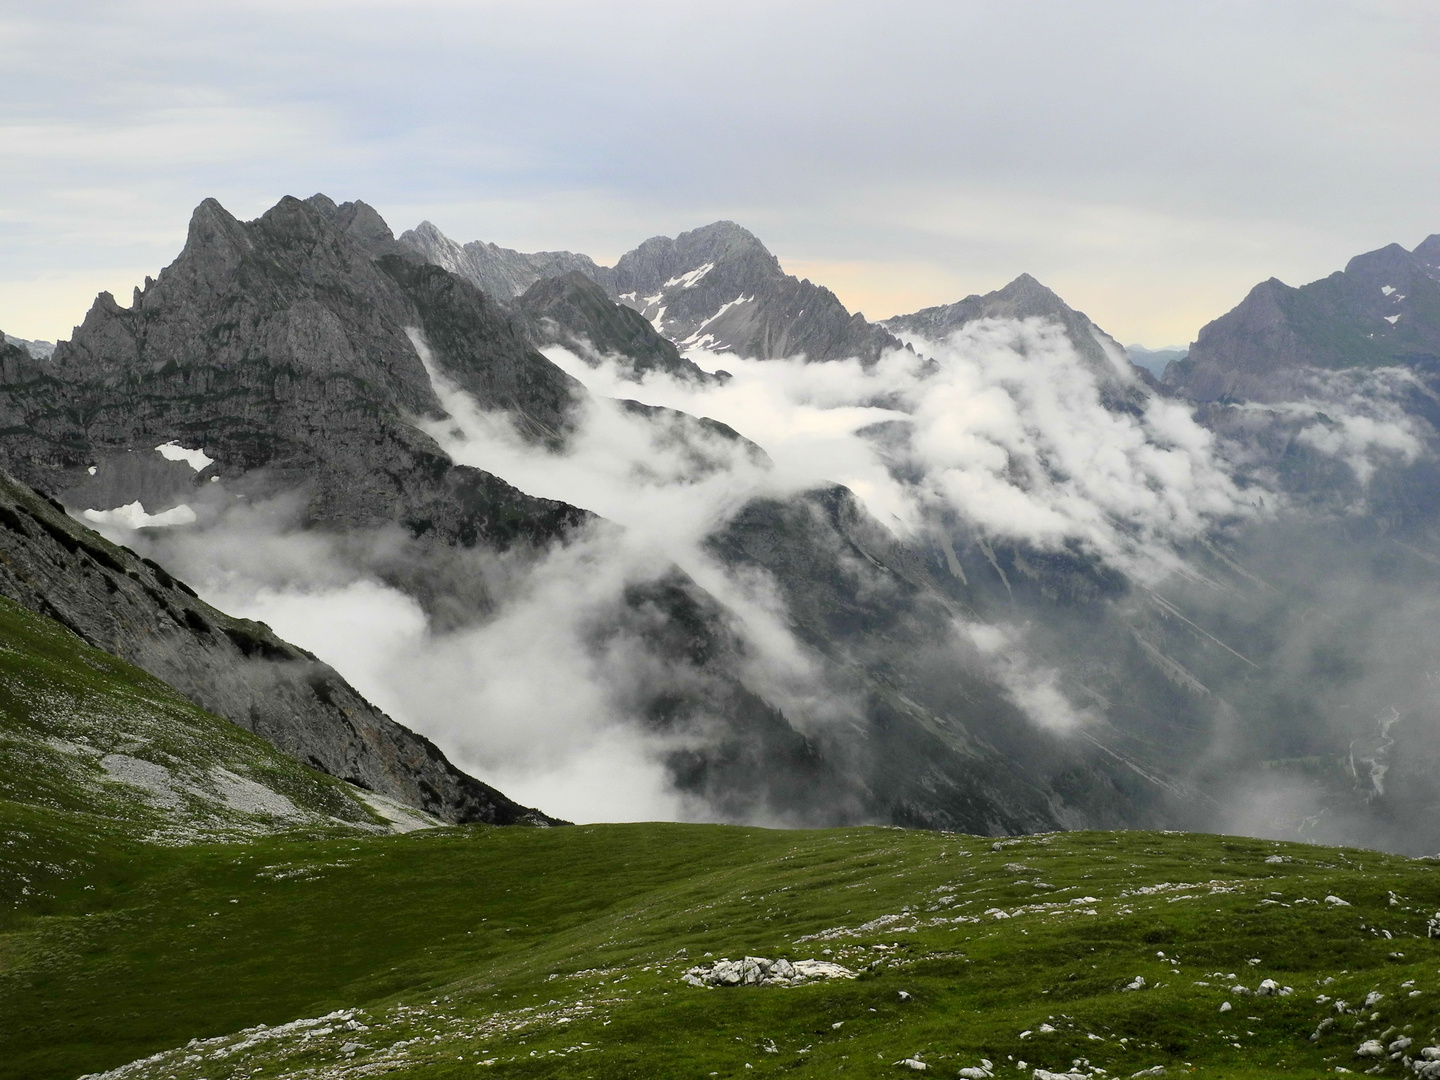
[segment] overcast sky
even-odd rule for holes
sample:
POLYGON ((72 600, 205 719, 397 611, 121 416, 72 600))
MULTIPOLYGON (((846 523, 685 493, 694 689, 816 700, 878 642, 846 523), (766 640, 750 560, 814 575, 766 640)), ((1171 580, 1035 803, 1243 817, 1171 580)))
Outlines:
POLYGON ((399 232, 427 217, 457 240, 486 239, 526 250, 570 247, 607 262, 645 238, 731 217, 755 231, 792 271, 829 285, 852 307, 876 318, 996 288, 1023 271, 1032 273, 1125 342, 1180 344, 1270 275, 1297 285, 1341 267, 1351 255, 1396 241, 1411 247, 1440 227, 1440 2, 1127 0, 870 0, 665 2, 229 0, 224 4, 0 0, 0 329, 26 337, 66 337, 100 287, 128 302, 129 288, 178 253, 192 206, 209 195, 248 219, 288 193, 370 201, 399 232))

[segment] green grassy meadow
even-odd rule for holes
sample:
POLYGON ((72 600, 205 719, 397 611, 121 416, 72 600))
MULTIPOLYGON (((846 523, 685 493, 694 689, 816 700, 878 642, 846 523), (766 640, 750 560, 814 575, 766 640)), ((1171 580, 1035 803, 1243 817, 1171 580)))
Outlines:
POLYGON ((1125 1076, 1156 1065, 1195 1076, 1304 1077, 1374 1066, 1353 1056, 1363 1039, 1409 1035, 1418 1049, 1436 1040, 1440 957, 1425 928, 1440 901, 1434 864, 1369 853, 1206 836, 1086 832, 1006 841, 885 829, 791 832, 712 826, 641 824, 552 829, 446 828, 389 837, 290 839, 122 850, 73 881, 42 912, 11 910, 0 938, 0 1076, 73 1077, 172 1049, 126 1076, 192 1078, 311 1075, 666 1077, 900 1075, 907 1057, 947 1076, 990 1059, 998 1076, 1026 1067, 1125 1076), (859 977, 788 987, 692 988, 680 975, 707 955, 833 959, 859 977), (342 1017, 286 1032, 235 1033, 340 1012, 342 1017), (1239 995, 1268 977, 1295 990, 1288 996, 1239 995), (1335 1026, 1311 1041, 1323 1018, 1335 1026))
POLYGON ((128 1080, 397 1076, 610 1078, 959 1075, 962 1069, 1029 1078, 1035 1069, 1119 1078, 1163 1065, 1170 1076, 1314 1078, 1341 1069, 1400 1077, 1405 1061, 1355 1056, 1362 1041, 1412 1039, 1406 1057, 1440 1041, 1440 948, 1426 935, 1440 905, 1439 863, 1366 852, 1216 836, 1122 832, 998 839, 873 827, 810 832, 657 823, 553 828, 446 827, 389 835, 343 785, 309 771, 35 617, 0 604, 0 1078, 69 1078, 112 1070, 128 1080), (748 956, 834 961, 856 975, 795 986, 692 987, 681 980, 691 966, 748 956), (218 767, 286 794, 294 813, 253 813, 206 786, 218 767), (115 780, 115 749, 166 768, 171 788, 115 780), (1266 978, 1292 993, 1253 994, 1266 978))

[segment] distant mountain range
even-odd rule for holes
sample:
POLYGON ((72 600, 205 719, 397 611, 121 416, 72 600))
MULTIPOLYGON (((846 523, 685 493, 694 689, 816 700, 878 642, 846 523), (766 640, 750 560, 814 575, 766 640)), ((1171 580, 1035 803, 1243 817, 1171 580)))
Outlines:
POLYGON ((595 282, 613 300, 641 313, 658 332, 682 347, 767 359, 803 354, 812 362, 853 357, 872 363, 884 349, 897 347, 899 342, 884 329, 848 312, 830 290, 784 273, 779 262, 754 235, 732 222, 722 221, 671 237, 653 237, 621 257, 613 268, 599 266, 587 256, 566 252, 521 253, 480 242, 457 245, 427 221, 399 239, 427 260, 454 272, 502 300, 519 295, 541 280, 576 272, 595 282))
POLYGON ((5 344, 20 348, 34 358, 47 359, 53 352, 55 347, 54 343, 43 341, 34 341, 18 338, 8 334, 3 334, 3 340, 5 344))
POLYGON ((1157 379, 1161 379, 1169 364, 1188 355, 1188 347, 1176 347, 1155 350, 1136 344, 1124 347, 1132 363, 1147 370, 1157 379))
MULTIPOLYGON (((1356 258, 1344 272, 1298 290, 1267 281, 1163 368, 1163 384, 1105 331, 1027 274, 994 292, 875 323, 850 313, 828 289, 788 275, 754 235, 729 221, 643 243, 608 268, 571 251, 524 254, 481 242, 455 244, 427 222, 397 238, 372 207, 314 195, 241 223, 211 199, 196 209, 183 253, 122 307, 106 293, 51 358, 14 346, 0 356, 0 462, 84 522, 138 526, 161 564, 182 543, 222 560, 241 521, 316 540, 345 580, 374 581, 415 601, 437 643, 486 627, 521 603, 557 551, 588 551, 612 526, 582 503, 535 497, 506 480, 506 456, 482 467, 457 464, 445 441, 464 425, 456 400, 510 432, 504 453, 561 463, 606 450, 586 426, 610 403, 646 430, 655 463, 677 453, 691 471, 667 480, 640 454, 625 482, 698 493, 733 452, 763 479, 734 480, 695 548, 711 578, 659 557, 628 571, 584 625, 585 664, 624 674, 626 722, 653 747, 672 788, 711 816, 811 824, 872 821, 997 833, 1091 826, 1237 827, 1237 805, 1284 788, 1244 826, 1411 847, 1440 847, 1440 826, 1401 827, 1408 810, 1440 795, 1416 634, 1391 642, 1375 620, 1398 594, 1406 625, 1422 626, 1436 541, 1440 238, 1356 258), (733 385, 723 357, 755 360, 860 361, 853 406, 879 418, 852 434, 916 511, 905 527, 878 519, 859 486, 781 483, 758 432, 674 407, 733 385), (634 399, 611 403, 580 377, 604 366, 635 384, 634 399), (648 398, 648 380, 669 380, 670 405, 648 398), (887 352, 904 363, 880 375, 887 352)), ((219 612, 174 599, 121 556, 112 556, 144 614, 103 632, 74 623, 87 640, 145 665, 148 619, 217 664, 285 673, 294 694, 318 662, 269 636, 249 654, 228 633, 179 629, 190 618, 227 626, 219 612)), ((516 806, 427 751, 427 761, 388 751, 358 779, 441 816, 465 817, 466 790, 516 806)), ((246 715, 239 701, 212 707, 335 775, 350 778, 351 735, 332 729, 331 701, 314 688, 286 730, 246 715)), ((38 612, 74 606, 75 575, 0 586, 38 612)), ((407 747, 422 744, 346 687, 342 709, 407 747)), ((206 704, 216 692, 156 658, 148 668, 206 704)))

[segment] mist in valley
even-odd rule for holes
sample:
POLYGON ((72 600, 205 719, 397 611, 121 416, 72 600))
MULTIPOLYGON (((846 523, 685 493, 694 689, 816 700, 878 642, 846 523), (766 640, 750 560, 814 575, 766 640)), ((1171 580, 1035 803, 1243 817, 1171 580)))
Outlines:
POLYGON ((1059 326, 1036 320, 982 320, 938 343, 917 339, 868 366, 856 361, 750 360, 696 351, 689 358, 731 378, 703 384, 654 371, 639 380, 620 358, 554 346, 545 355, 584 385, 563 450, 526 440, 509 413, 484 411, 434 365, 422 334, 411 335, 448 417, 419 422, 455 461, 490 471, 530 494, 567 501, 599 515, 583 533, 535 558, 458 551, 442 572, 457 590, 484 596, 483 615, 459 626, 439 622, 385 570, 416 556, 400 531, 339 534, 299 528, 297 498, 242 505, 209 491, 215 510, 187 529, 109 530, 186 578, 217 606, 256 619, 326 659, 391 716, 433 738, 461 765, 527 803, 572 820, 738 820, 761 824, 817 824, 760 802, 722 802, 676 786, 674 760, 708 740, 704 721, 666 732, 641 721, 642 702, 702 678, 657 650, 626 604, 627 590, 678 570, 718 600, 742 645, 744 685, 778 705, 796 730, 839 747, 859 728, 864 701, 798 631, 777 580, 719 558, 710 539, 753 499, 789 500, 827 484, 844 484, 897 543, 919 554, 951 592, 949 628, 924 661, 936 695, 976 682, 1004 698, 1016 746, 1034 736, 1099 746, 1168 793, 1171 825, 1428 852, 1440 846, 1432 819, 1440 595, 1432 583, 1434 563, 1417 549, 1375 532, 1357 512, 1377 480, 1428 455, 1429 434, 1410 416, 1349 416, 1331 401, 1326 426, 1316 428, 1314 399, 1269 410, 1298 429, 1290 440, 1347 477, 1350 514, 1296 496, 1256 446, 1262 424, 1218 435, 1194 421, 1187 406, 1142 389, 1123 363, 1106 372, 1085 364, 1059 326))

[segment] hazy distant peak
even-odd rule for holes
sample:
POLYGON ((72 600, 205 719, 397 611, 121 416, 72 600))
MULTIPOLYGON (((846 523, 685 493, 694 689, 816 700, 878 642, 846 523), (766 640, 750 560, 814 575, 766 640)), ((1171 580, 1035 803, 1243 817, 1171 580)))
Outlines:
POLYGON ((1355 256, 1346 264, 1344 272, 1350 274, 1397 271, 1404 273, 1414 269, 1416 262, 1416 256, 1396 242, 1381 248, 1355 256))
POLYGON ((1440 276, 1440 233, 1431 235, 1414 249, 1412 253, 1433 276, 1440 276))
POLYGON ((1429 363, 1440 349, 1440 237, 1432 236, 1410 251, 1395 243, 1353 257, 1342 270, 1294 289, 1273 278, 1255 285, 1235 308, 1203 327, 1186 361, 1167 371, 1167 383, 1196 400, 1207 401, 1223 399, 1281 400, 1294 393, 1299 373, 1321 369, 1383 368, 1400 364, 1429 363))
POLYGON ((55 349, 55 343, 46 341, 34 340, 28 340, 4 333, 2 338, 6 344, 23 350, 33 359, 48 359, 53 353, 55 349))
POLYGON ((526 253, 482 241, 473 241, 462 245, 450 238, 427 219, 401 235, 398 243, 413 253, 470 281, 484 292, 501 300, 509 300, 520 295, 538 280, 574 271, 605 285, 607 272, 586 255, 566 251, 526 253))
POLYGON ((934 341, 941 341, 966 325, 981 319, 1046 319, 1063 327, 1079 356, 1105 385, 1128 386, 1136 371, 1122 346, 1081 312, 1070 307, 1059 295, 1027 273, 1022 273, 1002 288, 984 295, 973 294, 953 304, 936 306, 884 320, 882 324, 894 332, 912 334, 934 341))
POLYGON ((756 236, 734 222, 718 221, 706 226, 680 233, 677 237, 657 236, 645 241, 619 259, 614 267, 614 286, 617 293, 655 294, 688 274, 708 274, 717 267, 722 268, 721 278, 734 277, 737 283, 753 287, 764 281, 786 277, 779 261, 756 236))
POLYGON ((1079 315, 1052 290, 1027 273, 1023 273, 1003 287, 984 295, 974 294, 954 303, 929 307, 908 315, 895 316, 882 322, 890 328, 915 333, 934 338, 943 337, 966 324, 981 318, 1013 318, 1048 317, 1055 318, 1079 315))

